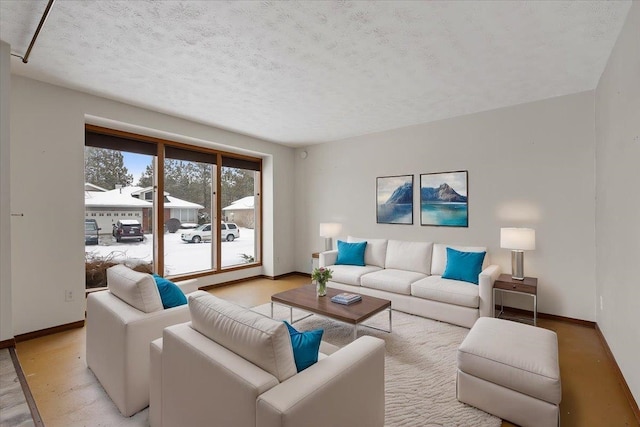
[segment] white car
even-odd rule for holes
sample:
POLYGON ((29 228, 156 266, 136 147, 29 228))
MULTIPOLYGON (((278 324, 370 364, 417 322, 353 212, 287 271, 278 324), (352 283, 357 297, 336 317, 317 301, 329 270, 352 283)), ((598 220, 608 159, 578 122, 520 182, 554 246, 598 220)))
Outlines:
MULTIPOLYGON (((212 237, 211 226, 211 222, 206 224, 203 224, 191 230, 186 231, 181 234, 181 239, 186 242, 191 243, 199 243, 203 241, 211 241, 212 237)), ((235 223, 221 223, 221 236, 222 240, 231 241, 240 237, 239 229, 235 223)))

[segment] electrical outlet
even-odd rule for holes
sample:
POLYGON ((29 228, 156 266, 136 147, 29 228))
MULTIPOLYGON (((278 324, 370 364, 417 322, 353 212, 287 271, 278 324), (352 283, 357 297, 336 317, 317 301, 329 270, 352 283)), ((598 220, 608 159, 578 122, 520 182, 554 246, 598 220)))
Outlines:
POLYGON ((65 302, 72 302, 74 298, 73 297, 73 291, 71 290, 65 290, 65 302))
POLYGON ((603 308, 603 298, 604 297, 600 296, 600 309, 602 312, 603 308))

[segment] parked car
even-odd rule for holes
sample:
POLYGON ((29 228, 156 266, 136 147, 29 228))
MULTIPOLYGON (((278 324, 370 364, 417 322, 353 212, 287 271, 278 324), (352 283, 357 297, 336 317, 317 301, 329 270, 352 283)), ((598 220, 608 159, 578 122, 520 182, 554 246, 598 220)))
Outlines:
POLYGON ((85 245, 97 245, 99 241, 99 232, 102 228, 99 228, 95 219, 85 219, 85 245))
POLYGON ((236 238, 240 237, 239 229, 235 223, 221 223, 221 234, 222 240, 232 241, 236 238))
MULTIPOLYGON (((212 238, 211 223, 203 224, 191 230, 186 231, 181 234, 181 239, 186 242, 191 243, 198 243, 204 241, 211 241, 212 238)), ((239 229, 235 223, 221 223, 221 240, 232 241, 236 238, 240 237, 239 229)))
POLYGON ((123 239, 134 239, 140 241, 144 241, 144 231, 141 224, 138 220, 119 220, 113 226, 113 230, 112 234, 116 239, 117 242, 119 242, 123 239))

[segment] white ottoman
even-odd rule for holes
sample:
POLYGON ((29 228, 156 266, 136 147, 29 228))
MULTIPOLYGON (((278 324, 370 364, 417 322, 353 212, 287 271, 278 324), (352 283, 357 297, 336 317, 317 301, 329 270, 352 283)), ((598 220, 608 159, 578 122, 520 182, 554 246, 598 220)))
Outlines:
POLYGON ((523 427, 532 426, 538 427, 559 425, 559 404, 561 400, 561 386, 559 365, 557 336, 555 332, 533 326, 495 318, 480 317, 458 349, 457 356, 457 400, 473 406, 523 427))

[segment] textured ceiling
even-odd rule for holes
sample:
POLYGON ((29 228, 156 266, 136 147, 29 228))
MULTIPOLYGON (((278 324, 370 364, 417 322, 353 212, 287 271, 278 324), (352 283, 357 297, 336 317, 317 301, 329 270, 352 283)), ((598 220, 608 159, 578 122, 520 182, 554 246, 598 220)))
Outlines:
MULTIPOLYGON (((14 73, 293 146, 329 141, 594 89, 630 8, 630 1, 215 1, 83 1, 57 0, 26 65, 12 57, 14 73)), ((24 54, 47 1, 23 1, 0 0, 0 39, 11 44, 12 52, 24 54)))

